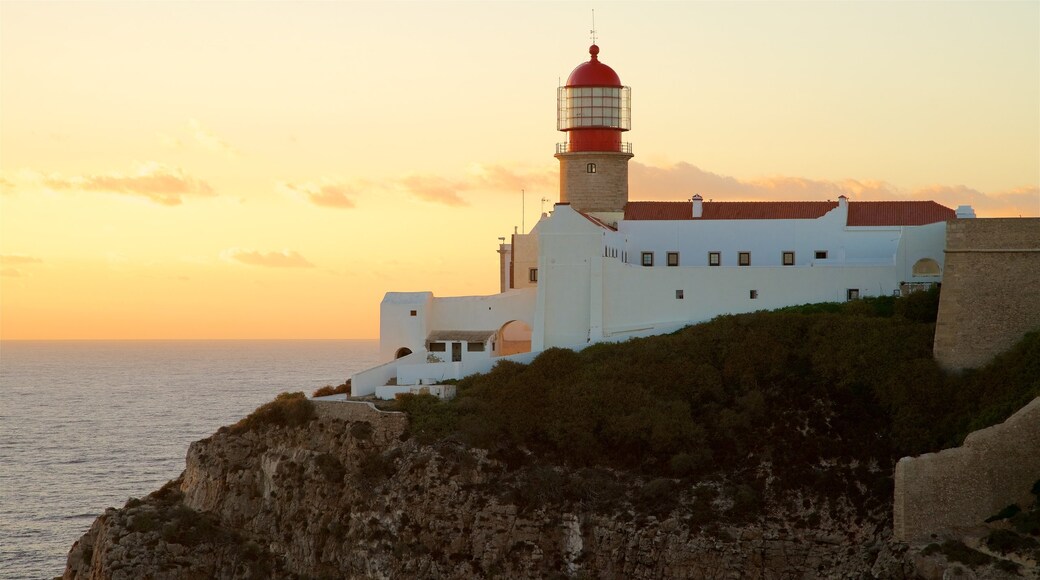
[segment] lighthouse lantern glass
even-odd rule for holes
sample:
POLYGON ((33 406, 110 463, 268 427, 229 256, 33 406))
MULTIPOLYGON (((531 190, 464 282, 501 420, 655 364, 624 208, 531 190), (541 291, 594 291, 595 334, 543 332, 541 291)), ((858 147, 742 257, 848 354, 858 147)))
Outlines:
POLYGON ((610 128, 625 131, 630 129, 631 109, 630 87, 559 87, 558 92, 558 130, 565 131, 577 128, 610 128))

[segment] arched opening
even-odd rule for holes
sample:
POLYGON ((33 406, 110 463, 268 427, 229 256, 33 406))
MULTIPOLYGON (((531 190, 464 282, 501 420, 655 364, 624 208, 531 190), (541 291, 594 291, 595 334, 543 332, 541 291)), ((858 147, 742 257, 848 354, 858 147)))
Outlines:
POLYGON ((531 327, 522 321, 514 320, 503 325, 496 334, 497 349, 496 356, 503 356, 531 351, 531 338, 532 332, 531 327))
POLYGON ((912 272, 912 276, 938 276, 942 273, 940 267, 936 261, 930 258, 924 258, 919 260, 913 265, 912 272))
POLYGON ((399 359, 413 353, 410 349, 406 347, 402 347, 397 350, 395 354, 395 359, 399 359))

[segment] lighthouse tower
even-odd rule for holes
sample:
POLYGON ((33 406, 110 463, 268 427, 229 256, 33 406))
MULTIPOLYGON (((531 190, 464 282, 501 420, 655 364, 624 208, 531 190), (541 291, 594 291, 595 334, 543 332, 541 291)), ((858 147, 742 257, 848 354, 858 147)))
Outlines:
POLYGON ((570 73, 565 86, 558 88, 558 110, 557 129, 567 134, 567 141, 557 144, 555 157, 560 160, 560 201, 568 203, 576 210, 594 214, 608 223, 613 223, 620 219, 628 199, 628 160, 633 157, 630 143, 621 142, 622 132, 630 130, 631 118, 630 88, 622 85, 619 77, 613 69, 598 60, 599 47, 594 44, 589 48, 590 60, 579 65, 570 73))

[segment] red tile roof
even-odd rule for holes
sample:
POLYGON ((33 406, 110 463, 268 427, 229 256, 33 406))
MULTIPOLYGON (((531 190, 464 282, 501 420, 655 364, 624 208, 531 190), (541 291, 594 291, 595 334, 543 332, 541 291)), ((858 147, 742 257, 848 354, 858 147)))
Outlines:
POLYGON ((914 226, 946 221, 956 218, 956 211, 932 201, 875 201, 873 202, 850 202, 847 222, 847 226, 914 226))
MULTIPOLYGON (((702 220, 761 219, 816 219, 838 206, 837 202, 791 202, 787 201, 765 202, 709 202, 702 202, 702 220)), ((625 207, 625 220, 683 220, 692 219, 692 202, 687 201, 677 202, 628 202, 625 207)))
MULTIPOLYGON (((955 211, 932 201, 879 201, 875 202, 848 202, 849 208, 847 226, 908 226, 921 225, 954 219, 955 211)), ((801 202, 779 201, 757 202, 709 202, 702 202, 702 220, 781 219, 817 219, 837 207, 839 202, 801 202)), ((688 201, 638 201, 626 203, 625 210, 625 220, 692 220, 692 203, 688 201)))

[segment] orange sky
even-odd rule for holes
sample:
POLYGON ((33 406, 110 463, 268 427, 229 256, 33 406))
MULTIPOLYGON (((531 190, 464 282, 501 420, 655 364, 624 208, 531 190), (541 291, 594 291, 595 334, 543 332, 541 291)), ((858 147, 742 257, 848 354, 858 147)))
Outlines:
MULTIPOLYGON (((364 3, 4 2, 0 6, 0 333, 4 339, 125 338, 372 338, 378 334, 378 303, 385 291, 432 290, 439 295, 497 292, 497 238, 536 221, 543 199, 557 200, 555 87, 587 54, 590 3, 364 3), (526 190, 526 215, 521 215, 521 188, 526 190)), ((719 3, 603 4, 596 13, 602 57, 633 90, 632 199, 802 199, 934 199, 949 206, 972 203, 981 217, 1040 214, 1040 3, 719 3)))

